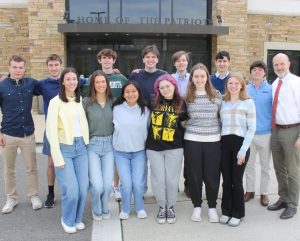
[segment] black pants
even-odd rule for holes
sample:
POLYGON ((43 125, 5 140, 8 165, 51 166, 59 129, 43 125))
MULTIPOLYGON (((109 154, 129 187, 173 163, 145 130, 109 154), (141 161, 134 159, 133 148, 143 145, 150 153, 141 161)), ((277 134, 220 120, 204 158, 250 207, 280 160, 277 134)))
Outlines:
POLYGON ((223 179, 223 183, 222 208, 222 214, 230 217, 234 217, 239 219, 245 216, 244 192, 243 185, 243 176, 250 152, 248 148, 246 153, 245 162, 241 165, 237 165, 237 155, 242 145, 244 138, 234 135, 227 135, 221 137, 221 170, 223 179))
POLYGON ((202 203, 202 189, 203 181, 205 184, 206 195, 208 202, 209 208, 215 208, 217 203, 216 201, 218 194, 220 179, 220 166, 221 146, 220 142, 201 142, 191 141, 185 140, 185 158, 187 166, 188 182, 191 194, 191 199, 194 207, 201 207, 202 203))

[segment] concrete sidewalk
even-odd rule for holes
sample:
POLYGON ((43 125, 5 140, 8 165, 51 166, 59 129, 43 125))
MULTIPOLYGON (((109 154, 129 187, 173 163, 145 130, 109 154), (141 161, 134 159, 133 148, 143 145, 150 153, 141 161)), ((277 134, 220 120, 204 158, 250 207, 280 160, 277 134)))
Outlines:
MULTIPOLYGON (((202 221, 197 223, 190 220, 193 208, 190 200, 186 198, 183 192, 183 180, 182 175, 180 181, 180 190, 175 208, 177 215, 177 222, 174 224, 157 224, 155 219, 158 208, 152 193, 150 181, 148 177, 148 183, 149 189, 145 198, 145 208, 149 217, 143 220, 137 219, 136 215, 133 211, 129 220, 120 221, 118 217, 120 209, 120 203, 115 202, 111 196, 110 203, 111 219, 98 222, 93 222, 89 198, 88 198, 83 221, 85 222, 87 228, 85 230, 72 235, 65 234, 60 225, 60 214, 61 203, 58 186, 55 190, 56 194, 57 204, 53 209, 44 209, 37 211, 32 210, 26 197, 25 182, 25 173, 24 166, 21 160, 20 154, 18 154, 17 163, 17 187, 19 195, 18 200, 19 204, 11 214, 5 215, 0 215, 0 241, 29 241, 33 240, 50 241, 74 240, 83 241, 161 241, 192 241, 196 240, 213 241, 258 241, 262 240, 267 241, 300 241, 300 216, 298 213, 294 218, 287 220, 281 220, 279 217, 282 211, 272 212, 261 206, 259 202, 259 175, 257 176, 256 189, 256 197, 246 204, 246 216, 239 227, 234 228, 218 223, 209 223, 207 215, 208 208, 206 201, 203 202, 202 213, 202 221)), ((38 154, 39 187, 41 196, 44 200, 47 193, 47 179, 46 175, 47 159, 44 155, 38 154)), ((36 141, 41 144, 44 130, 44 115, 33 115, 36 127, 36 141)), ((272 170, 271 181, 271 188, 270 203, 277 201, 277 184, 274 172, 272 170)), ((0 202, 1 208, 5 201, 3 177, 0 180, 0 202)), ((3 170, 2 160, 0 163, 0 173, 2 176, 3 170)), ((221 215, 220 206, 220 198, 218 201, 218 211, 221 215)), ((41 145, 38 145, 37 152, 41 154, 41 145)), ((257 170, 259 171, 259 165, 257 162, 257 170)), ((220 186, 220 197, 222 188, 220 186)))
MULTIPOLYGON (((132 212, 129 220, 119 221, 118 214, 120 210, 120 204, 111 199, 110 204, 110 209, 112 213, 112 219, 99 222, 93 222, 92 240, 111 241, 137 241, 141 240, 146 241, 192 241, 196 240, 215 241, 257 241, 261 240, 280 241, 284 240, 293 241, 300 241, 300 231, 299 227, 300 221, 300 215, 298 214, 293 218, 289 220, 281 220, 279 216, 283 210, 273 212, 268 210, 260 205, 260 195, 255 196, 255 198, 246 203, 246 216, 241 223, 239 227, 232 227, 218 223, 208 223, 208 209, 206 200, 204 200, 202 207, 202 222, 192 222, 190 218, 193 208, 190 199, 186 198, 182 191, 178 193, 178 200, 175 207, 177 219, 176 224, 158 224, 155 219, 158 209, 158 207, 152 194, 151 185, 149 179, 149 190, 145 198, 145 209, 148 215, 148 218, 141 220, 137 218, 135 212, 132 212)), ((270 203, 277 201, 277 184, 274 171, 272 171, 270 203)), ((218 198, 218 213, 221 214, 220 207, 221 200, 218 198)), ((183 190, 183 177, 180 180, 180 191, 183 190)), ((257 178, 257 194, 259 194, 259 178, 257 178)), ((219 198, 220 197, 222 188, 220 188, 219 198)), ((259 168, 259 163, 256 167, 259 168)))

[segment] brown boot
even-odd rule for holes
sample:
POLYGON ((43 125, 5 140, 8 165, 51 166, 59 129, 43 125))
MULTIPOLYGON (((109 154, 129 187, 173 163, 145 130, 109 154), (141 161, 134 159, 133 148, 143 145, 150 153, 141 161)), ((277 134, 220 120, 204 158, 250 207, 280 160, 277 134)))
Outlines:
POLYGON ((254 192, 246 192, 244 196, 244 201, 247 202, 251 199, 253 199, 255 194, 254 192))
POLYGON ((262 206, 268 206, 269 204, 269 202, 268 195, 261 195, 260 202, 262 206))

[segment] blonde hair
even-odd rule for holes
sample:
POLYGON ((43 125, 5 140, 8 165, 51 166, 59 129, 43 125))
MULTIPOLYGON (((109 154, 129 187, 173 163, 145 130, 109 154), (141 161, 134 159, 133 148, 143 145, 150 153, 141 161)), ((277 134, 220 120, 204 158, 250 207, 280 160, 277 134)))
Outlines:
POLYGON ((240 74, 236 72, 231 72, 228 77, 227 82, 226 80, 225 93, 223 97, 223 100, 228 101, 230 101, 230 96, 231 98, 230 92, 228 90, 228 83, 231 78, 236 78, 240 83, 242 87, 239 94, 239 99, 242 100, 250 99, 250 97, 247 92, 246 87, 246 83, 244 79, 241 74, 240 74))

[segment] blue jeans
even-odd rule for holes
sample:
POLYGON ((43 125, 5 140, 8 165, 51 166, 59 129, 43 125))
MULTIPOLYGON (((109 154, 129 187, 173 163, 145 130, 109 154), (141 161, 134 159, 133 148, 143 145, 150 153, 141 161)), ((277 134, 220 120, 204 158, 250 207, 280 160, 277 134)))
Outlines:
POLYGON ((112 143, 112 136, 100 137, 95 136, 90 139, 89 145, 87 146, 89 161, 89 189, 91 196, 91 203, 93 211, 97 216, 104 214, 108 214, 109 210, 108 206, 109 196, 112 190, 112 185, 114 174, 114 159, 112 143))
POLYGON ((62 217, 65 224, 72 227, 77 223, 81 223, 85 206, 88 186, 88 159, 86 147, 82 137, 75 137, 73 145, 60 144, 60 149, 65 163, 64 168, 60 168, 56 167, 55 170, 57 180, 60 187, 62 198, 62 217))
POLYGON ((144 202, 143 197, 145 189, 146 178, 145 174, 145 170, 146 154, 145 150, 140 151, 136 152, 122 152, 114 150, 114 154, 117 167, 121 182, 122 207, 122 211, 126 213, 130 213, 130 204, 132 192, 134 197, 135 209, 137 212, 144 209, 144 202))

